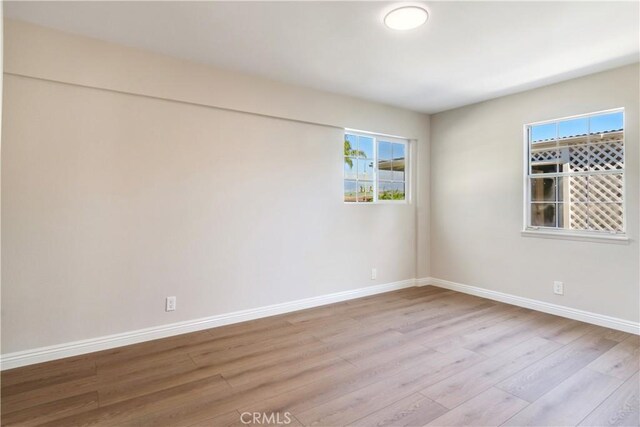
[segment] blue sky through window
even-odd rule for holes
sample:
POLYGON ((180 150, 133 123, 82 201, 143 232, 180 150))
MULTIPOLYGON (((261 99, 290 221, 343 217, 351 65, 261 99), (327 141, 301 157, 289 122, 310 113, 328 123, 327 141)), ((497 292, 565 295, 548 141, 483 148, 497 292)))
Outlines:
POLYGON ((380 141, 378 145, 378 160, 384 161, 389 160, 391 160, 392 156, 392 144, 389 142, 384 141, 380 141))
POLYGON ((359 142, 358 149, 364 153, 366 158, 373 159, 374 155, 373 138, 361 136, 358 137, 359 142))
POLYGON ((531 140, 533 142, 576 135, 582 135, 587 133, 589 128, 591 133, 599 133, 609 131, 623 129, 623 112, 616 112, 588 117, 572 119, 551 123, 536 125, 531 127, 531 140))

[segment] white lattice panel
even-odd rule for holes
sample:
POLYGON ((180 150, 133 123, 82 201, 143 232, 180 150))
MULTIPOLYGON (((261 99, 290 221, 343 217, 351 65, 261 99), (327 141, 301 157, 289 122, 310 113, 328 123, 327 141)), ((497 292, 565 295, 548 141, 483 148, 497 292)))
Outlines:
POLYGON ((598 204, 588 203, 588 209, 589 225, 591 229, 598 230, 621 231, 623 228, 622 204, 598 204))
POLYGON ((556 149, 549 150, 531 151, 531 163, 542 162, 556 161, 558 158, 558 152, 556 149))
POLYGON ((561 149, 564 152, 568 151, 569 171, 574 172, 599 171, 618 170, 622 169, 624 164, 624 146, 619 140, 609 143, 572 146, 561 149))
POLYGON ((591 147, 587 145, 581 145, 579 146, 572 146, 567 148, 569 155, 569 170, 572 172, 584 172, 589 171, 590 155, 591 147))
POLYGON ((591 202, 622 202, 623 194, 623 180, 621 174, 607 174, 605 175, 595 175, 589 177, 589 194, 591 202))
POLYGON ((590 164, 591 170, 611 170, 622 169, 624 164, 624 147, 622 143, 613 142, 615 143, 595 144, 591 145, 591 149, 590 164))
POLYGON ((568 200, 573 203, 578 202, 588 202, 588 176, 575 176, 573 177, 566 177, 569 181, 569 195, 568 200))
POLYGON ((569 186, 569 202, 571 203, 569 219, 569 226, 573 229, 584 229, 618 231, 622 230, 623 226, 622 198, 623 194, 623 178, 621 173, 599 175, 570 177, 569 186))
POLYGON ((571 229, 584 230, 589 230, 589 213, 588 208, 586 203, 575 203, 570 205, 570 209, 569 226, 571 229))

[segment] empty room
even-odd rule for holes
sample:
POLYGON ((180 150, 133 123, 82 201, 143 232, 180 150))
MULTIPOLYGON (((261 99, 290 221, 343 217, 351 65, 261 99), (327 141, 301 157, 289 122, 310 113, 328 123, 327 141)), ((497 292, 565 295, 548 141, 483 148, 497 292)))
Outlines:
POLYGON ((1 10, 1 270, 0 425, 5 426, 457 426, 640 426, 640 1, 613 1, 3 1, 1 10))

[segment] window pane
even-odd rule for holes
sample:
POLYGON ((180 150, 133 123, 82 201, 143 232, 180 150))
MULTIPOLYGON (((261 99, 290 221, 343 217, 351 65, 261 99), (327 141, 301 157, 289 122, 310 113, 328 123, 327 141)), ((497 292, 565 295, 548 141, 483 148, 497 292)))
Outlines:
POLYGON ((546 124, 531 126, 530 130, 531 140, 532 143, 536 143, 547 140, 554 140, 557 135, 557 127, 556 123, 549 123, 551 124, 546 124))
POLYGON ((624 169, 624 144, 617 142, 611 142, 613 143, 595 144, 589 145, 590 151, 590 160, 589 162, 590 170, 595 171, 603 171, 624 169))
POLYGON ((358 181, 357 186, 357 198, 358 202, 373 202, 373 181, 358 181))
POLYGON ((570 205, 565 203, 564 215, 565 221, 565 227, 576 230, 613 231, 622 231, 623 227, 623 212, 621 203, 571 203, 570 205))
POLYGON ((531 178, 531 201, 556 201, 556 178, 531 178))
POLYGON ((624 129, 623 128, 623 112, 617 112, 608 114, 598 115, 590 117, 590 134, 597 134, 620 130, 624 129))
POLYGON ((531 226, 556 227, 556 203, 531 203, 531 226))
POLYGON ((378 143, 378 159, 381 160, 385 160, 390 161, 392 158, 392 145, 390 142, 380 141, 378 143))
POLYGON ((357 169, 357 160, 353 158, 345 158, 344 161, 344 178, 347 179, 356 179, 357 169))
POLYGON ((344 183, 344 201, 347 202, 356 202, 356 183, 355 181, 345 180, 344 183))
POLYGON ((587 203, 570 203, 572 204, 565 203, 565 216, 564 214, 565 222, 565 226, 570 229, 577 230, 589 230, 589 212, 587 203))
POLYGON ((568 177, 559 177, 555 178, 556 191, 557 197, 556 195, 556 200, 559 202, 563 202, 568 195, 568 186, 569 184, 568 177))
POLYGON ((378 200, 405 200, 405 184, 402 182, 378 182, 378 200))
POLYGON ((358 148, 359 152, 357 156, 372 159, 374 158, 373 151, 373 138, 360 136, 358 138, 359 143, 358 148))
POLYGON ((588 176, 574 176, 572 177, 566 177, 564 181, 568 183, 568 199, 564 200, 572 203, 579 202, 588 202, 588 176))
POLYGON ((563 153, 566 153, 566 164, 565 162, 567 172, 581 172, 588 171, 589 167, 591 148, 591 146, 587 145, 579 145, 575 146, 569 146, 562 149, 563 153))
POLYGON ((622 141, 624 134, 623 130, 624 126, 623 112, 607 114, 599 114, 601 115, 591 117, 591 132, 589 136, 589 141, 593 143, 614 142, 618 142, 622 143, 622 141))
POLYGON ((405 177, 404 170, 405 172, 405 146, 402 144, 393 143, 392 146, 392 161, 393 179, 399 181, 404 181, 405 177))
POLYGON ((403 182, 395 182, 393 185, 393 200, 405 200, 405 183, 403 182))
POLYGON ((590 202, 622 202, 623 196, 623 185, 622 174, 608 174, 606 175, 596 175, 588 177, 588 194, 590 202))
POLYGON ((344 149, 344 156, 347 157, 356 157, 357 155, 357 149, 358 145, 357 138, 355 135, 345 134, 344 149))
POLYGON ((561 141, 561 145, 558 149, 559 156, 558 160, 559 168, 559 172, 571 172, 586 166, 585 160, 588 160, 589 147, 585 144, 579 145, 573 144, 570 139, 561 141))
POLYGON ((559 155, 554 143, 553 147, 540 147, 532 148, 530 157, 531 173, 553 173, 558 172, 559 155))
POLYGON ((531 173, 534 174, 555 173, 558 172, 558 165, 554 163, 540 163, 538 164, 532 164, 531 167, 531 173))
POLYGON ((396 188, 393 182, 378 182, 378 200, 393 200, 395 188, 396 188))
POLYGON ((404 159, 405 157, 405 145, 403 144, 393 143, 392 146, 392 155, 393 159, 404 159))
POLYGON ((576 119, 567 120, 559 122, 558 126, 558 130, 559 138, 565 138, 574 137, 571 139, 582 139, 585 144, 587 141, 586 137, 588 132, 588 125, 589 123, 588 118, 578 118, 576 119))
POLYGON ((623 231, 623 225, 622 204, 618 203, 589 203, 587 206, 589 217, 589 225, 590 229, 604 231, 623 231))
POLYGON ((378 179, 381 180, 389 181, 393 179, 393 175, 391 169, 390 171, 391 166, 390 161, 379 161, 378 166, 378 179))
POLYGON ((569 204, 561 203, 556 204, 557 226, 559 228, 569 228, 565 226, 565 217, 566 219, 565 210, 565 205, 569 204))
POLYGON ((373 180, 374 176, 373 164, 373 160, 363 159, 357 159, 358 171, 358 180, 373 180))

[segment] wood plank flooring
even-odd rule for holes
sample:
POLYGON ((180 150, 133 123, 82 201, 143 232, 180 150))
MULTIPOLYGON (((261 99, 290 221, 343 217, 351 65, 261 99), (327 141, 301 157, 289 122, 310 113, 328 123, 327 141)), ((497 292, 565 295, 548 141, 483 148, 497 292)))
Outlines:
POLYGON ((529 425, 546 426, 640 426, 639 395, 640 337, 435 287, 410 288, 283 315, 1 372, 1 425, 30 426, 34 425, 201 426, 286 425, 298 426, 405 426, 529 425))

